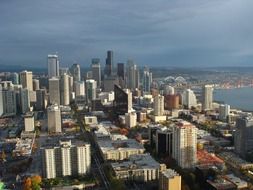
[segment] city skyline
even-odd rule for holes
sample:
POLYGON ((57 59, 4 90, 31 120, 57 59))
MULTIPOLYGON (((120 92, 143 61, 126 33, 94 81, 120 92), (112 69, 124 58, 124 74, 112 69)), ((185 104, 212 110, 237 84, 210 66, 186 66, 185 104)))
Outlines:
POLYGON ((69 65, 78 62, 83 67, 89 67, 92 58, 97 57, 101 59, 101 64, 104 65, 107 50, 113 50, 115 54, 114 59, 115 63, 133 59, 140 65, 154 65, 161 66, 194 67, 219 66, 250 66, 253 54, 252 39, 252 27, 248 18, 252 17, 251 8, 253 4, 250 0, 243 1, 229 0, 216 1, 184 0, 163 2, 162 0, 156 1, 144 1, 112 2, 102 2, 94 1, 87 3, 79 1, 74 2, 62 1, 51 3, 47 1, 35 2, 29 0, 25 2, 11 1, 1 1, 0 6, 0 16, 5 19, 0 21, 1 26, 0 33, 2 37, 0 61, 0 65, 14 65, 46 67, 46 54, 59 52, 61 66, 69 65), (14 56, 5 56, 10 54, 14 56))

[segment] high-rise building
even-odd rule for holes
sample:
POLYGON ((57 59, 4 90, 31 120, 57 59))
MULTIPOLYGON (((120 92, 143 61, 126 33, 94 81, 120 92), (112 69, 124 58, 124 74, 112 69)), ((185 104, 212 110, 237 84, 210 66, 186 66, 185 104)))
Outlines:
POLYGON ((43 147, 41 148, 42 156, 42 169, 43 177, 49 179, 59 177, 70 176, 74 176, 87 174, 90 170, 91 163, 91 159, 90 144, 88 144, 80 142, 71 142, 71 140, 61 140, 57 146, 52 145, 50 146, 43 147))
POLYGON ((47 108, 48 125, 48 130, 49 132, 58 133, 62 132, 61 116, 61 112, 59 106, 57 105, 52 105, 47 108))
POLYGON ((164 113, 164 96, 158 95, 159 96, 155 96, 154 101, 154 115, 157 116, 162 116, 164 113))
POLYGON ((46 107, 46 90, 44 89, 38 89, 40 90, 36 90, 36 105, 35 103, 36 110, 39 110, 40 111, 45 109, 46 107))
POLYGON ((69 105, 70 102, 69 97, 70 99, 69 90, 69 75, 65 74, 63 74, 62 76, 61 74, 60 81, 60 97, 61 105, 69 105))
POLYGON ((24 115, 24 119, 25 131, 28 132, 34 131, 34 114, 32 112, 28 112, 24 115))
POLYGON ((119 87, 121 86, 115 85, 114 88, 115 99, 114 100, 114 108, 115 112, 119 115, 124 115, 126 113, 132 112, 132 92, 128 89, 123 89, 119 87))
POLYGON ((69 89, 70 101, 72 101, 73 100, 72 95, 74 91, 74 87, 72 86, 74 86, 73 77, 71 76, 69 76, 69 89))
POLYGON ((114 90, 114 85, 119 85, 119 80, 117 76, 108 76, 110 77, 106 77, 103 82, 103 91, 106 92, 110 92, 114 90))
POLYGON ((9 116, 11 116, 16 115, 17 111, 16 95, 14 90, 10 88, 3 88, 0 84, 0 116, 4 115, 9 116))
POLYGON ((156 130, 156 153, 159 155, 167 155, 172 156, 173 142, 173 132, 172 128, 168 127, 169 128, 166 127, 162 128, 158 129, 160 130, 156 130))
POLYGON ((100 59, 96 58, 92 59, 91 69, 92 71, 92 80, 93 78, 96 82, 97 80, 97 87, 100 87, 101 85, 101 72, 100 59))
POLYGON ((26 88, 22 89, 21 87, 20 92, 20 97, 21 109, 21 113, 24 114, 30 110, 30 98, 28 89, 26 88))
POLYGON ((248 152, 252 152, 253 150, 253 117, 241 117, 236 120, 236 130, 234 139, 235 145, 235 150, 240 156, 245 157, 248 152))
POLYGON ((20 84, 21 84, 23 88, 27 88, 29 91, 33 91, 33 82, 32 78, 33 76, 31 71, 22 71, 20 74, 20 84))
POLYGON ((75 95, 76 97, 81 96, 85 96, 85 85, 84 81, 76 81, 75 84, 75 95))
POLYGON ((38 79, 33 79, 33 91, 39 90, 40 88, 40 84, 38 79))
POLYGON ((105 75, 106 76, 111 76, 113 73, 113 51, 109 50, 108 52, 107 50, 107 55, 105 69, 105 73, 104 71, 105 75))
POLYGON ((171 95, 165 95, 165 108, 169 110, 176 109, 180 108, 179 107, 179 99, 180 99, 179 95, 175 94, 171 95))
POLYGON ((172 156, 177 162, 180 167, 185 168, 194 168, 197 161, 196 155, 197 157, 197 129, 195 126, 188 122, 184 121, 179 121, 178 123, 173 126, 173 141, 172 156))
POLYGON ((182 104, 188 109, 189 109, 196 106, 197 105, 197 101, 195 93, 190 89, 187 89, 183 92, 182 97, 182 104))
POLYGON ((181 190, 181 176, 175 171, 171 169, 168 169, 161 171, 159 175, 159 190, 181 190))
POLYGON ((60 86, 59 79, 55 77, 51 78, 49 80, 49 92, 50 104, 56 104, 60 105, 60 86))
POLYGON ((57 77, 59 76, 59 64, 58 55, 48 55, 48 78, 57 77))
POLYGON ((14 85, 20 84, 19 83, 19 77, 18 73, 15 72, 11 74, 10 79, 14 85))
POLYGON ((220 104, 219 107, 219 119, 225 121, 227 120, 230 113, 230 105, 226 104, 220 104))
POLYGON ((93 99, 94 100, 96 99, 96 95, 97 83, 95 80, 91 79, 90 80, 86 80, 86 84, 85 86, 86 94, 85 92, 86 96, 86 99, 87 103, 91 103, 93 99))
POLYGON ((166 86, 165 84, 164 89, 163 95, 174 95, 175 94, 175 90, 174 87, 167 85, 166 86))
POLYGON ((122 79, 125 80, 125 68, 124 63, 118 63, 117 66, 117 76, 122 79))
POLYGON ((125 113, 125 121, 126 127, 127 127, 131 128, 136 126, 137 122, 136 124, 137 120, 137 116, 136 112, 128 112, 130 113, 125 113))
POLYGON ((128 60, 127 63, 127 87, 132 90, 136 90, 134 89, 139 88, 139 72, 137 68, 137 66, 138 65, 134 64, 133 60, 128 60))
POLYGON ((81 80, 81 76, 80 65, 76 63, 72 65, 70 69, 70 72, 73 77, 73 80, 74 82, 79 81, 81 80))
POLYGON ((213 86, 211 85, 204 85, 202 91, 203 89, 202 100, 202 110, 210 110, 212 109, 213 99, 213 86))
POLYGON ((145 93, 150 93, 152 81, 152 73, 150 72, 148 67, 145 67, 143 71, 143 81, 142 79, 143 91, 145 93))
POLYGON ((64 68, 60 68, 59 70, 59 74, 60 76, 65 74, 69 74, 69 68, 65 67, 64 68))

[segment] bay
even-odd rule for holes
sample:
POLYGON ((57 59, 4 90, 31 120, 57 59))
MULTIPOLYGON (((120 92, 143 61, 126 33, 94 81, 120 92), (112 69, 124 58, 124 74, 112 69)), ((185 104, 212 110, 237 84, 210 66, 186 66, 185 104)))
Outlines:
POLYGON ((247 111, 253 111, 253 88, 251 87, 245 87, 241 88, 225 89, 215 89, 214 92, 214 100, 219 102, 223 102, 230 105, 233 108, 241 109, 247 111))

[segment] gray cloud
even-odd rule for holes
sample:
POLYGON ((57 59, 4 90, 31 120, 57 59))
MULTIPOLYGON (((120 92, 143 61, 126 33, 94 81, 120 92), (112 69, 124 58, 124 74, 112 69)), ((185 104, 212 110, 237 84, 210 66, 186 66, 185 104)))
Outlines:
POLYGON ((21 64, 29 66, 36 64, 40 66, 46 66, 46 55, 58 51, 61 58, 61 64, 65 66, 77 61, 84 66, 88 66, 92 57, 99 57, 104 60, 106 49, 114 49, 116 61, 124 62, 128 58, 133 58, 140 64, 167 66, 213 66, 251 65, 253 53, 253 25, 251 24, 253 1, 249 0, 239 1, 235 0, 137 0, 120 1, 116 0, 43 0, 39 1, 29 0, 20 1, 16 0, 0 0, 0 64, 21 64))

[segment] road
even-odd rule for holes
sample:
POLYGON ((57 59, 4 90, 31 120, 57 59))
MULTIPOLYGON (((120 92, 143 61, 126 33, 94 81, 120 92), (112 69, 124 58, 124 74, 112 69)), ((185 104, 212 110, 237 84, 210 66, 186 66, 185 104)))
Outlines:
POLYGON ((104 185, 104 189, 108 190, 112 189, 110 187, 110 183, 105 174, 104 169, 102 163, 101 154, 100 156, 99 151, 94 139, 90 132, 86 130, 83 124, 82 118, 80 115, 78 118, 78 122, 80 123, 80 127, 83 134, 85 138, 91 145, 91 150, 92 166, 91 170, 95 176, 96 177, 100 179, 101 185, 103 184, 104 185))

